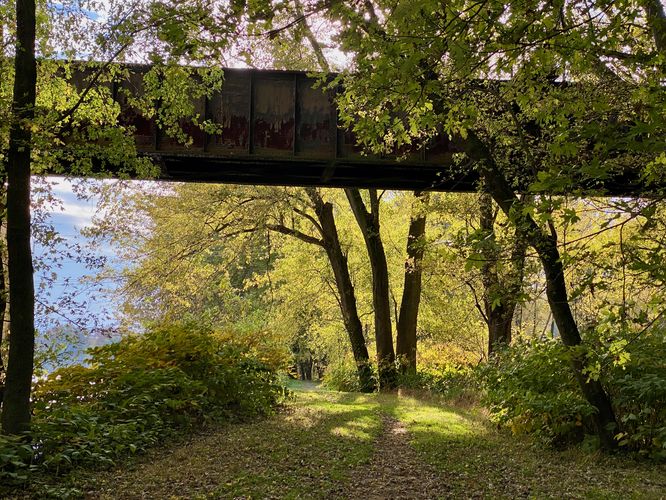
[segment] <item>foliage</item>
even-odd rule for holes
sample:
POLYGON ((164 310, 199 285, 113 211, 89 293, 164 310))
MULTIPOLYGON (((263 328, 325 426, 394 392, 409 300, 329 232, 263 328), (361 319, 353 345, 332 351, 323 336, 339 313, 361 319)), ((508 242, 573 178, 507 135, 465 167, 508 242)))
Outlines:
POLYGON ((561 368, 569 362, 569 353, 566 347, 556 340, 519 341, 509 348, 499 353, 498 357, 490 361, 479 370, 486 389, 485 402, 488 406, 494 421, 507 426, 515 433, 530 433, 549 443, 562 443, 582 437, 586 418, 592 414, 593 409, 583 398, 578 389, 572 371, 561 368))
POLYGON ((72 483, 98 499, 149 497, 154 498, 190 497, 231 498, 327 498, 341 493, 340 488, 350 483, 367 484, 353 481, 356 476, 372 458, 374 444, 382 429, 380 404, 375 395, 343 394, 315 389, 309 384, 299 390, 300 383, 293 382, 294 398, 287 403, 290 411, 280 412, 270 419, 262 419, 245 424, 211 429, 183 443, 157 449, 128 467, 121 467, 108 472, 75 476, 72 483))
POLYGON ((195 428, 207 422, 240 418, 270 413, 285 393, 273 368, 258 359, 250 346, 190 323, 154 326, 144 334, 128 336, 116 343, 90 349, 87 364, 61 368, 38 383, 34 391, 32 445, 32 453, 26 456, 24 445, 17 441, 3 441, 1 479, 23 479, 20 473, 29 467, 57 475, 75 466, 109 466, 119 457, 140 452, 168 437, 195 428))
MULTIPOLYGON (((559 341, 551 340, 520 341, 479 369, 486 391, 485 398, 494 421, 507 426, 515 433, 529 433, 552 444, 579 441, 589 432, 588 419, 593 410, 578 391, 572 373, 561 368, 570 360, 570 352, 559 341)), ((588 358, 588 375, 601 379, 613 399, 615 413, 620 427, 616 436, 621 446, 655 458, 666 458, 666 370, 663 361, 666 350, 666 338, 662 327, 643 333, 641 340, 628 346, 630 335, 610 341, 600 341, 598 331, 588 335, 598 337, 590 342, 596 349, 588 358)))
POLYGON ((441 395, 447 400, 461 402, 474 401, 478 399, 477 395, 480 391, 473 367, 456 364, 442 363, 431 366, 419 367, 416 374, 411 373, 401 374, 399 381, 400 387, 427 391, 433 394, 441 395))
POLYGON ((436 398, 420 399, 393 394, 353 394, 314 390, 311 385, 294 384, 295 395, 288 412, 247 424, 214 429, 185 442, 156 449, 143 459, 107 472, 79 474, 71 483, 91 497, 102 499, 195 497, 206 498, 350 498, 395 497, 397 492, 406 497, 430 498, 435 497, 467 498, 472 495, 479 498, 659 498, 663 496, 665 466, 638 462, 621 456, 605 457, 573 450, 563 454, 496 431, 479 413, 441 404, 436 398), (422 488, 443 482, 444 487, 422 494, 422 488), (403 425, 398 434, 389 424, 397 420, 403 425))
POLYGON ((328 388, 333 390, 345 392, 361 392, 360 384, 356 366, 352 357, 349 355, 333 361, 327 367, 323 380, 323 385, 328 388))
POLYGON ((618 338, 606 344, 604 365, 609 367, 605 370, 608 381, 609 391, 613 398, 620 427, 620 431, 617 436, 620 446, 639 451, 654 458, 666 459, 666 366, 663 359, 666 354, 666 327, 662 325, 642 333, 639 342, 635 333, 618 338), (609 358, 614 361, 608 366, 609 358))
MULTIPOLYGON (((420 363, 417 373, 406 372, 399 375, 398 384, 399 388, 425 391, 443 396, 447 399, 459 401, 477 401, 476 395, 480 390, 474 368, 469 364, 452 361, 441 357, 438 362, 420 363)), ((340 358, 334 359, 326 368, 323 385, 330 389, 345 392, 358 392, 360 388, 355 363, 350 355, 340 358)))
POLYGON ((32 446, 24 441, 21 436, 12 436, 0 434, 0 480, 10 484, 19 483, 26 480, 31 470, 30 466, 34 453, 32 446))

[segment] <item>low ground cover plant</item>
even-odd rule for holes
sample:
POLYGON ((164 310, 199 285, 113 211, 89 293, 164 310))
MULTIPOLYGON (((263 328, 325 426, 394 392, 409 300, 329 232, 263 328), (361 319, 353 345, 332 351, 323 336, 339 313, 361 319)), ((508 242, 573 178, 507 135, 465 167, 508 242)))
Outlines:
POLYGON ((143 334, 127 336, 118 342, 89 350, 86 364, 60 368, 35 385, 33 404, 33 426, 29 441, 0 436, 0 483, 20 483, 26 481, 31 472, 42 471, 56 476, 78 466, 101 466, 113 464, 118 458, 140 452, 167 438, 198 428, 208 422, 245 418, 270 413, 286 394, 274 368, 259 360, 252 350, 208 328, 189 323, 154 326, 143 334))

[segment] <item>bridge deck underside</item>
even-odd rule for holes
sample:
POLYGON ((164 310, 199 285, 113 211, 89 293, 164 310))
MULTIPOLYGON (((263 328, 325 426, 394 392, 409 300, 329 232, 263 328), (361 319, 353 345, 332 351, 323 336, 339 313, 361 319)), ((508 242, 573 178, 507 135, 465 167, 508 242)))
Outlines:
POLYGON ((453 174, 448 168, 431 165, 393 162, 377 163, 371 162, 335 160, 310 160, 263 158, 224 158, 214 157, 156 154, 155 161, 161 166, 161 179, 175 181, 232 183, 241 184, 370 188, 408 190, 426 190, 460 192, 468 192, 476 190, 476 177, 473 173, 461 174, 453 174))
MULTIPOLYGON (((187 146, 167 134, 158 126, 154 117, 160 113, 158 108, 146 114, 132 104, 133 100, 144 95, 144 76, 151 70, 151 66, 132 66, 123 76, 104 84, 120 107, 120 124, 132 128, 139 152, 152 158, 160 167, 162 180, 275 185, 296 185, 466 192, 477 189, 477 176, 469 166, 466 172, 455 166, 454 155, 462 149, 444 134, 433 138, 426 147, 398 150, 391 155, 379 156, 365 155, 351 130, 344 129, 341 125, 334 99, 335 90, 323 90, 317 86, 319 81, 301 72, 225 69, 223 86, 211 95, 193 98, 191 102, 199 123, 206 122, 213 125, 215 132, 207 134, 192 118, 182 119, 179 125, 189 138, 187 146)), ((583 186, 587 190, 614 195, 631 195, 641 192, 641 185, 636 176, 626 175, 604 181, 603 185, 583 186)), ((85 87, 96 70, 82 66, 72 78, 77 86, 85 87)))

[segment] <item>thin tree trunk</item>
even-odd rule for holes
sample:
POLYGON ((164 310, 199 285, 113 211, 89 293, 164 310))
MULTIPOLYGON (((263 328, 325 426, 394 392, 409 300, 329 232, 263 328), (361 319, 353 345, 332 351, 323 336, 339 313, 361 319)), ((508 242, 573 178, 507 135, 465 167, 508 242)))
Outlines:
POLYGON ((422 287, 422 263, 425 251, 424 243, 426 228, 426 213, 424 209, 429 200, 429 192, 414 192, 416 199, 412 206, 412 212, 411 216, 406 249, 407 259, 405 263, 404 284, 396 331, 396 354, 402 373, 415 373, 417 368, 417 330, 418 316, 422 287))
POLYGON ((333 212, 333 205, 324 201, 315 188, 308 188, 307 193, 314 206, 317 217, 321 226, 323 246, 325 250, 333 271, 340 300, 340 306, 346 330, 350 341, 362 392, 372 392, 375 388, 371 366, 362 326, 358 313, 354 287, 349 272, 347 257, 343 252, 340 242, 333 212))
POLYGON ((596 410, 592 417, 602 448, 608 450, 616 448, 614 432, 618 427, 610 399, 599 380, 590 380, 583 371, 587 356, 578 328, 570 308, 563 267, 555 238, 541 230, 532 217, 522 210, 521 202, 517 197, 499 168, 495 163, 491 153, 480 139, 470 131, 466 140, 463 141, 465 152, 476 164, 485 187, 502 210, 523 231, 529 243, 539 255, 546 277, 546 293, 553 317, 558 327, 563 343, 571 348, 571 361, 575 376, 585 398, 596 410))
POLYGON ((501 287, 497 269, 498 252, 494 229, 496 215, 492 205, 492 197, 486 193, 481 193, 479 199, 479 218, 483 239, 480 245, 480 251, 483 261, 480 271, 483 288, 483 303, 484 317, 488 330, 488 357, 492 355, 496 348, 498 343, 508 344, 506 336, 510 336, 510 324, 508 328, 509 332, 507 334, 506 315, 505 308, 506 298, 501 287))
POLYGON ((35 33, 36 20, 34 0, 16 0, 17 42, 15 60, 15 76, 12 107, 12 121, 10 131, 7 172, 8 179, 7 198, 7 235, 11 329, 6 383, 2 415, 2 430, 8 434, 17 434, 30 429, 30 396, 33 371, 34 341, 34 289, 32 259, 30 241, 30 179, 31 157, 31 123, 34 116, 36 88, 35 33))
POLYGON ((373 281, 373 299, 378 370, 381 390, 394 388, 397 382, 397 376, 395 364, 395 353, 393 345, 390 302, 388 268, 383 245, 380 234, 379 207, 379 201, 376 190, 370 190, 371 212, 367 211, 359 190, 354 188, 347 188, 345 191, 352 210, 363 235, 371 266, 373 281))

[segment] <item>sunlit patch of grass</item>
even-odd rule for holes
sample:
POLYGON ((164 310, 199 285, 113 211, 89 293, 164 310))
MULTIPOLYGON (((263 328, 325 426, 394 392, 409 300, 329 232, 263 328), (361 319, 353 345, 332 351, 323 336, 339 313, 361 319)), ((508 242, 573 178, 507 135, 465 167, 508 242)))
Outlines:
POLYGON ((511 498, 516 497, 557 498, 565 497, 582 498, 666 498, 666 468, 660 465, 637 463, 624 457, 609 457, 574 449, 562 452, 541 447, 526 439, 522 439, 497 430, 485 419, 482 413, 471 408, 459 409, 429 398, 425 401, 411 397, 383 396, 382 404, 404 423, 411 435, 411 444, 425 460, 435 466, 447 479, 453 497, 511 498))
POLYGON ((497 431, 480 412, 470 408, 460 409, 436 399, 392 394, 354 394, 314 389, 308 384, 302 392, 295 383, 296 392, 284 412, 268 419, 216 428, 171 448, 155 450, 135 463, 98 476, 78 478, 71 484, 92 497, 104 499, 135 498, 313 498, 344 497, 354 469, 371 463, 377 437, 383 428, 382 417, 385 413, 402 421, 408 432, 410 442, 422 460, 430 464, 443 476, 452 497, 505 498, 525 497, 540 498, 666 498, 666 470, 663 466, 632 461, 624 457, 607 457, 574 449, 561 452, 536 447, 534 443, 497 431))
POLYGON ((376 435, 375 429, 376 419, 374 416, 366 416, 356 420, 347 422, 345 425, 332 428, 330 433, 339 436, 358 439, 364 441, 371 441, 376 435))
POLYGON ((477 425, 472 421, 454 410, 449 409, 445 407, 437 407, 420 403, 417 400, 400 398, 394 407, 393 412, 396 417, 408 424, 411 432, 425 432, 431 434, 437 439, 447 436, 464 436, 486 432, 483 426, 477 425))
POLYGON ((253 479, 240 476, 233 482, 227 482, 216 489, 213 495, 222 497, 237 496, 275 496, 287 498, 306 496, 324 496, 344 482, 350 470, 358 465, 369 461, 372 454, 373 442, 381 428, 376 398, 358 395, 319 391, 296 393, 294 404, 294 414, 285 419, 285 424, 290 422, 296 425, 288 429, 281 425, 279 440, 271 441, 272 453, 262 461, 259 471, 255 465, 253 479))
POLYGON ((298 391, 298 384, 292 384, 296 391, 284 411, 272 418, 244 424, 228 425, 196 438, 184 446, 170 450, 156 451, 131 470, 125 470, 118 474, 100 475, 91 487, 97 498, 135 498, 145 496, 153 498, 185 497, 190 498, 294 498, 299 497, 324 498, 342 490, 349 479, 349 474, 355 467, 369 462, 373 452, 374 442, 382 427, 379 403, 375 395, 350 394, 321 390, 305 385, 306 391, 298 391))

